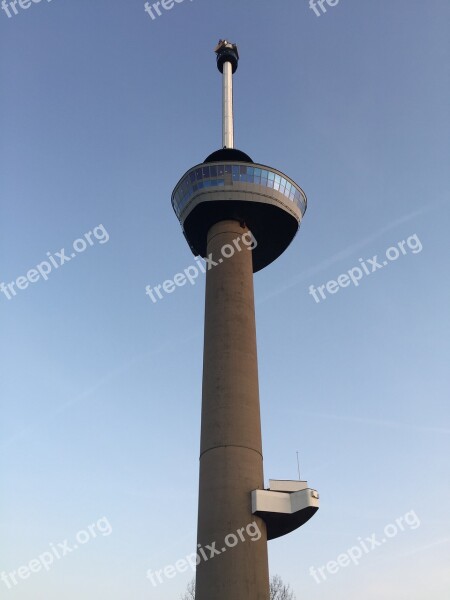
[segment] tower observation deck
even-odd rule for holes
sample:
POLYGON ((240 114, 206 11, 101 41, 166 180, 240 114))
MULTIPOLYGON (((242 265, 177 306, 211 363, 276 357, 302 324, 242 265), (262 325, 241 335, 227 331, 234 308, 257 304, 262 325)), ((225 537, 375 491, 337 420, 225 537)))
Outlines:
POLYGON ((303 481, 270 480, 269 488, 264 487, 254 304, 253 273, 263 269, 281 255, 295 237, 307 207, 306 194, 292 179, 277 169, 255 162, 244 152, 234 147, 233 102, 233 75, 238 68, 239 56, 237 45, 221 39, 215 50, 218 68, 222 75, 223 105, 222 117, 223 131, 222 147, 208 156, 203 163, 194 166, 182 176, 172 193, 172 205, 193 255, 212 259, 216 265, 206 271, 205 318, 197 546, 203 548, 214 543, 220 551, 207 561, 198 556, 196 576, 196 600, 269 600, 269 586, 267 541, 289 533, 302 525, 312 517, 319 507, 318 493, 303 481), (251 248, 244 248, 223 260, 222 249, 250 234, 256 242, 251 248), (261 534, 257 540, 244 536, 250 526, 261 534), (227 540, 236 538, 237 542, 229 546, 227 540))
POLYGON ((223 73, 223 147, 209 155, 204 162, 189 169, 178 182, 172 194, 172 205, 182 227, 183 232, 194 255, 206 256, 207 233, 213 224, 226 219, 230 219, 245 223, 259 243, 253 252, 253 271, 257 272, 278 258, 290 244, 297 232, 307 207, 307 198, 302 189, 290 178, 279 170, 254 162, 247 154, 234 148, 232 74, 237 70, 239 58, 236 45, 221 40, 216 49, 218 69, 223 73))

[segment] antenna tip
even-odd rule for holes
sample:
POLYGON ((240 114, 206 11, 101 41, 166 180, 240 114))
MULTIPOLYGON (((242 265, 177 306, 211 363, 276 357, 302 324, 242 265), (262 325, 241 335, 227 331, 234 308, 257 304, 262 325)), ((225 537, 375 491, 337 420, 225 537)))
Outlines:
POLYGON ((237 45, 229 42, 226 40, 219 40, 218 44, 214 50, 217 56, 217 66, 220 72, 223 73, 223 66, 225 62, 230 62, 232 65, 232 69, 233 75, 238 68, 239 55, 237 45))

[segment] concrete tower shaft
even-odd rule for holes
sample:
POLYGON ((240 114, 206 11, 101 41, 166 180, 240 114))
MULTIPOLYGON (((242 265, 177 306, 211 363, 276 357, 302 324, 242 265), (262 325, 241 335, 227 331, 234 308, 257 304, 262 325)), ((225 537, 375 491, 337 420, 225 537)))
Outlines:
POLYGON ((236 545, 206 562, 202 561, 197 567, 196 600, 269 600, 269 585, 266 526, 263 519, 252 514, 251 492, 264 487, 259 398, 253 282, 252 252, 243 241, 239 244, 242 249, 229 258, 223 259, 222 248, 240 238, 249 231, 236 221, 228 220, 217 223, 209 230, 207 250, 215 262, 223 261, 218 266, 207 272, 205 314, 201 445, 198 525, 198 544, 204 547, 214 542, 219 550, 226 547, 225 539, 232 533, 240 537, 236 545), (251 539, 244 529, 255 521, 261 539, 251 539))
POLYGON ((244 152, 234 148, 232 75, 238 67, 239 55, 236 45, 221 39, 215 50, 218 69, 223 75, 223 147, 209 155, 204 162, 189 169, 178 182, 172 194, 172 205, 192 252, 208 259, 208 266, 206 282, 203 379, 198 522, 198 560, 196 582, 196 600, 269 600, 269 585, 267 541, 289 533, 309 520, 318 509, 318 494, 301 481, 269 480, 269 489, 264 489, 253 282, 253 274, 275 261, 287 248, 297 233, 307 206, 306 194, 294 181, 275 168, 256 163, 244 152), (247 243, 252 234, 252 244, 247 243))

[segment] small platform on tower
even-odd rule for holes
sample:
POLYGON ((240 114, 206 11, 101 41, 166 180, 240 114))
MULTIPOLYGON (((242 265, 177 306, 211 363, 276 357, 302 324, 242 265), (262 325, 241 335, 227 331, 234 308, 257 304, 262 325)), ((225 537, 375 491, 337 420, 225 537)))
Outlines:
POLYGON ((252 513, 262 518, 266 522, 268 540, 275 539, 291 532, 303 525, 316 513, 319 507, 319 495, 316 490, 309 488, 306 481, 288 480, 269 480, 269 489, 252 491, 252 513))

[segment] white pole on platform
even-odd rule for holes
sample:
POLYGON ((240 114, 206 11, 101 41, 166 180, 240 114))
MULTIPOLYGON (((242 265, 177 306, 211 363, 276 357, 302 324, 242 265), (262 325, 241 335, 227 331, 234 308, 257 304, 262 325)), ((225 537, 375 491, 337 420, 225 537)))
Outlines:
POLYGON ((233 110, 233 92, 232 69, 232 62, 226 61, 223 66, 223 147, 228 148, 234 148, 234 133, 233 110))

